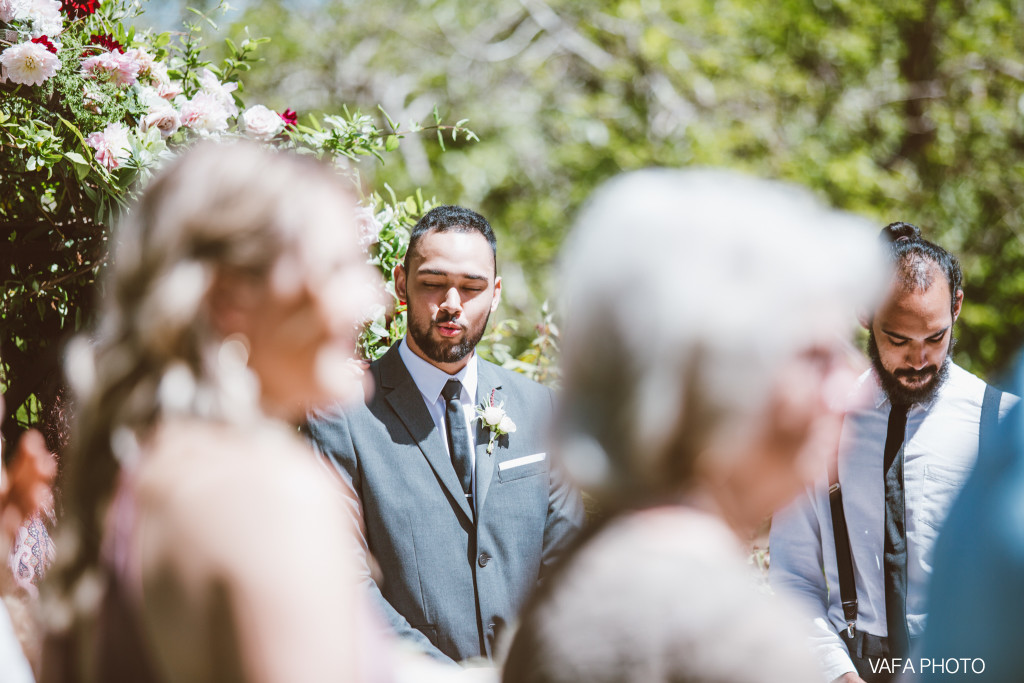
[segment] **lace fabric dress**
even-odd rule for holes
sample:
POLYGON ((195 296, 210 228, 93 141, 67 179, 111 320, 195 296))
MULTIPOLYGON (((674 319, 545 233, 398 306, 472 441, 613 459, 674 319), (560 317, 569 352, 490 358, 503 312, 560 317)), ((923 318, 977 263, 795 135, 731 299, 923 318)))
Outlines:
POLYGON ((19 528, 8 558, 8 564, 17 585, 35 598, 38 594, 37 587, 55 558, 55 548, 42 516, 35 516, 25 521, 19 528))

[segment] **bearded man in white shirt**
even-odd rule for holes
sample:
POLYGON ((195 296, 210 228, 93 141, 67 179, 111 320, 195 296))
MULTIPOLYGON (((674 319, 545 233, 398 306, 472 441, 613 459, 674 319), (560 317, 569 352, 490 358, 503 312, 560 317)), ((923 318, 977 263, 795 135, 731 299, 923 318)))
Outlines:
POLYGON ((895 272, 888 295, 879 309, 860 318, 869 333, 868 348, 873 367, 861 377, 845 418, 838 448, 837 467, 773 519, 770 541, 772 585, 798 598, 813 615, 813 643, 826 679, 847 683, 887 681, 899 674, 916 672, 922 663, 908 658, 913 642, 924 630, 933 545, 949 508, 974 466, 980 442, 1018 399, 993 388, 952 362, 953 328, 963 301, 959 260, 940 247, 922 238, 918 227, 895 222, 882 231, 881 239, 888 243, 895 272))

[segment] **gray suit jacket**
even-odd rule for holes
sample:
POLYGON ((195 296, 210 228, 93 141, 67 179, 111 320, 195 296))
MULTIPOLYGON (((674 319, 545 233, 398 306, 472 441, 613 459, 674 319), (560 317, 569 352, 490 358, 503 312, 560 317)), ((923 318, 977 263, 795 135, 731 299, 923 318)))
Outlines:
POLYGON ((476 422, 476 516, 469 506, 445 447, 445 436, 437 430, 419 391, 395 347, 369 367, 376 391, 366 404, 343 411, 330 410, 312 414, 308 428, 315 445, 351 483, 360 500, 368 549, 379 563, 384 577, 378 586, 366 571, 366 583, 393 627, 401 636, 411 639, 435 656, 460 660, 477 656, 491 656, 496 633, 516 617, 527 597, 583 523, 582 499, 548 455, 536 462, 501 469, 500 463, 547 451, 546 436, 552 412, 552 394, 546 387, 479 359, 477 404, 494 391, 495 403, 503 400, 507 414, 517 424, 517 432, 497 438, 493 455, 485 453, 490 433, 476 422))

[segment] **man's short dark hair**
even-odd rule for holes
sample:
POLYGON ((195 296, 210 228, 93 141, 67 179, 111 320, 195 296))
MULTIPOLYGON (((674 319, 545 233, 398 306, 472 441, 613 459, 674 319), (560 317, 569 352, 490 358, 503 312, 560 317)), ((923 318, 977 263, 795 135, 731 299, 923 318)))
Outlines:
POLYGON ((496 271, 496 259, 497 241, 494 233, 488 221, 478 213, 460 206, 446 205, 436 207, 427 212, 418 222, 412 230, 407 251, 405 257, 404 266, 407 272, 409 271, 411 256, 415 251, 417 244, 423 236, 431 232, 461 232, 468 233, 477 232, 484 236, 492 250, 496 271))
POLYGON ((879 238, 882 242, 889 245, 889 254, 895 269, 895 276, 900 286, 906 289, 926 289, 932 285, 932 266, 938 267, 945 276, 949 286, 951 297, 951 312, 955 312, 957 295, 962 289, 962 270, 958 259, 943 248, 923 238, 921 231, 917 226, 903 222, 894 222, 885 227, 881 232, 879 238))

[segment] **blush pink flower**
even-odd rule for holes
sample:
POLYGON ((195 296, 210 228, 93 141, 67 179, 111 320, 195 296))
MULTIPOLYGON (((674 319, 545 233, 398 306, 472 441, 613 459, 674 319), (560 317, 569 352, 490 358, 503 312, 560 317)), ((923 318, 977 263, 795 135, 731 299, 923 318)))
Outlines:
POLYGON ((83 73, 100 80, 104 79, 117 70, 118 66, 118 62, 114 57, 112 52, 106 52, 84 59, 81 64, 83 73))
POLYGON ((354 214, 355 222, 357 229, 359 245, 366 251, 371 245, 379 241, 379 234, 382 228, 381 223, 372 209, 361 205, 356 207, 354 214))
POLYGON ((199 77, 202 91, 216 99, 229 116, 236 116, 238 112, 237 106, 231 93, 237 89, 238 83, 221 83, 213 72, 205 68, 199 77))
POLYGON ((7 23, 14 21, 24 10, 25 0, 0 0, 0 21, 7 23))
POLYGON ((5 49, 0 55, 0 76, 17 84, 38 86, 56 74, 60 65, 58 57, 41 44, 32 42, 24 42, 5 49))
POLYGON ((86 140, 87 144, 94 149, 96 161, 109 170, 114 170, 130 157, 130 141, 127 128, 121 122, 116 122, 107 125, 102 132, 95 132, 89 135, 86 140))
POLYGON ((97 79, 109 79, 118 84, 125 85, 131 85, 136 82, 142 65, 133 55, 124 53, 120 51, 111 51, 87 58, 82 63, 82 68, 84 72, 97 79))
POLYGON ((167 100, 172 100, 183 93, 183 89, 180 81, 169 81, 165 83, 161 81, 156 88, 161 97, 167 100))
POLYGON ((181 122, 183 126, 194 129, 202 133, 222 132, 227 130, 228 126, 227 120, 232 114, 226 109, 218 98, 205 91, 201 91, 181 106, 181 122))
POLYGON ((137 75, 149 75, 154 62, 154 57, 143 49, 139 48, 133 48, 124 52, 122 59, 127 62, 132 64, 137 67, 136 71, 137 75))

